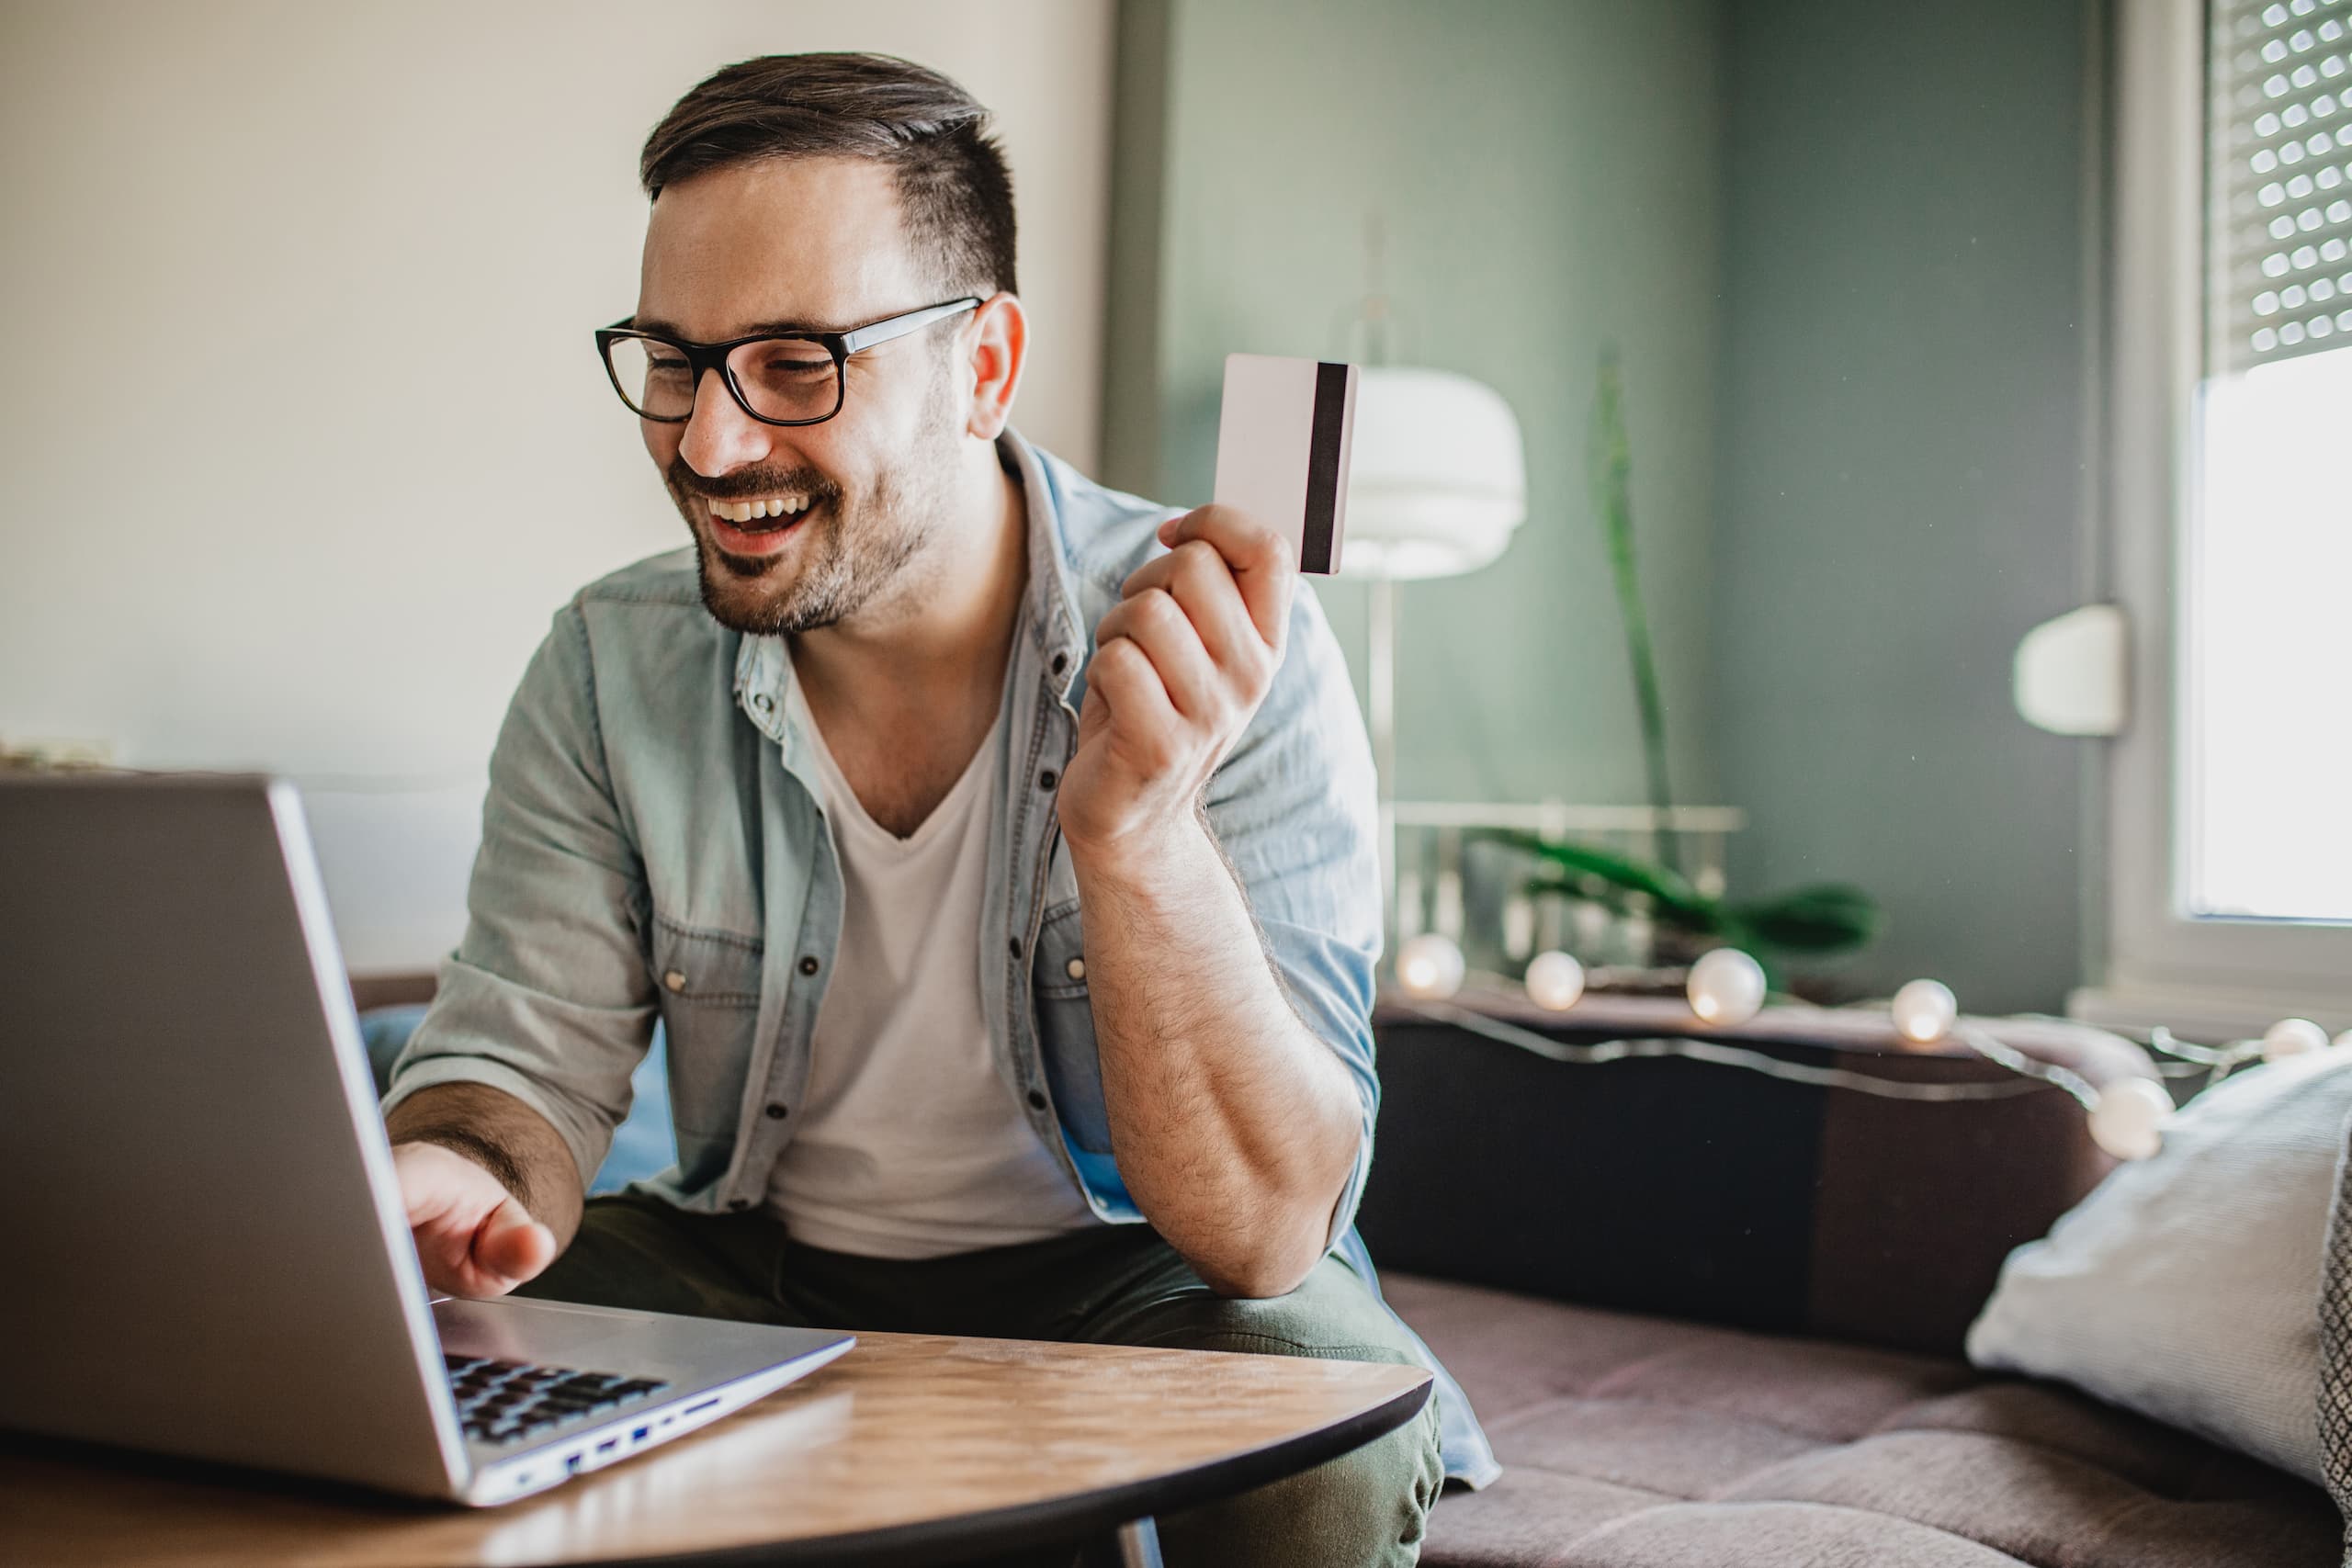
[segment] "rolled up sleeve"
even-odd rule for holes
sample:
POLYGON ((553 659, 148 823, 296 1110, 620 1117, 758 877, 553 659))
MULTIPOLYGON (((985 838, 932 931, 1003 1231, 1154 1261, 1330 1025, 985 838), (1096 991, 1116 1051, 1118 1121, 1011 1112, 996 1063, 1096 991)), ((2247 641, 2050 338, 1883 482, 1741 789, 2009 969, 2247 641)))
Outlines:
POLYGON ((1369 1168, 1379 1100, 1371 1018, 1383 932, 1374 771, 1369 745, 1340 649, 1310 587, 1302 583, 1294 602, 1285 658, 1268 698, 1211 783, 1206 809, 1212 825, 1246 892, 1274 971, 1300 1021, 1346 1066, 1357 1089, 1363 1121, 1357 1159, 1333 1214, 1328 1246, 1350 1228, 1369 1168))
POLYGON ((503 1090, 542 1115, 563 1137, 587 1186, 630 1103, 629 1076, 648 1048, 656 1010, 643 934, 648 910, 645 877, 605 766, 587 629, 577 602, 559 615, 517 688, 492 754, 479 850, 468 893, 469 921, 461 944, 442 964, 435 998, 394 1066, 384 1110, 433 1085, 470 1081, 503 1090))

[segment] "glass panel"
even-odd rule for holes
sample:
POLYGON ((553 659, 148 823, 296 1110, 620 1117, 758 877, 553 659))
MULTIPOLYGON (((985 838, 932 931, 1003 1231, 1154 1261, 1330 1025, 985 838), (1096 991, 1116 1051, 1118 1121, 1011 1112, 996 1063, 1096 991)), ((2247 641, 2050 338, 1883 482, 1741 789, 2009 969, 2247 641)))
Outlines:
POLYGON ((621 338, 611 341, 606 353, 616 386, 627 402, 638 412, 660 419, 681 419, 691 413, 695 381, 684 357, 673 346, 634 338, 621 338))
POLYGON ((2185 558, 2181 748, 2186 912, 2192 916, 2352 921, 2352 352, 2297 356, 2210 380, 2203 389, 2199 502, 2185 558))
POLYGON ((729 366, 748 405, 762 418, 780 420, 822 420, 837 411, 841 399, 841 384, 835 362, 823 344, 797 339, 768 339, 740 346, 729 355, 729 366))

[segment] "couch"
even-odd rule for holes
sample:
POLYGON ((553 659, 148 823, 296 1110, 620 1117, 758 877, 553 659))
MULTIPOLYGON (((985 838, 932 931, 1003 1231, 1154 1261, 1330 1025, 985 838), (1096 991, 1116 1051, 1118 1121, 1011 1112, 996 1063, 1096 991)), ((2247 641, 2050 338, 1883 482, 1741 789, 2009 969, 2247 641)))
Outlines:
MULTIPOLYGON (((1384 1099, 1374 1173, 1359 1219, 1392 1302, 1462 1381, 1506 1470, 1487 1490, 1449 1492, 1433 1511, 1423 1561, 1435 1568, 1549 1564, 1587 1568, 2331 1568, 2342 1559, 2342 1522, 2323 1491, 2260 1463, 2055 1385, 1976 1372, 1959 1347, 2008 1248, 2039 1235, 2106 1170, 2076 1101, 2052 1088, 1962 1102, 1895 1101, 1676 1058, 1564 1065, 1392 999, 1378 1019, 1384 1099)), ((1817 1031, 1770 1014, 1746 1043, 1781 1060, 1929 1081, 2018 1085, 2013 1075, 1957 1049, 1912 1054, 1835 1014, 1817 1031)), ((2153 1071, 2135 1045, 2089 1031, 2041 1024, 2008 1032, 2009 1043, 2098 1081, 2153 1071)), ((1568 1042, 1619 1033, 1495 997, 1477 1000, 1475 1016, 1568 1042)))

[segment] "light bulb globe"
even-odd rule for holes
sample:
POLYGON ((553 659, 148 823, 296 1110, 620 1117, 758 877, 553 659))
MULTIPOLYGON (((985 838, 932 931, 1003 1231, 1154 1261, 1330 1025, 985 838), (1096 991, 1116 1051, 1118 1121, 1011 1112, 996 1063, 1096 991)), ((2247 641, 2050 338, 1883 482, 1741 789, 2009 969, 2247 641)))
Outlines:
POLYGON ((1929 977, 1909 981, 1894 995, 1890 1010, 1894 1027, 1905 1041, 1913 1045, 1929 1045, 1946 1036, 1958 1017, 1956 998, 1949 987, 1929 977))
POLYGON ((1461 987, 1465 973, 1465 962, 1459 947, 1448 938, 1438 932, 1424 932, 1407 941, 1398 949, 1396 966, 1398 984, 1408 995, 1419 999, 1442 999, 1452 997, 1461 987))
POLYGON ((2099 1090, 2089 1116, 2089 1133, 2099 1148, 2119 1160, 2132 1161, 2152 1157, 2162 1146, 2161 1126, 2175 1110, 2170 1097, 2160 1084, 2147 1078, 2132 1077, 2112 1082, 2099 1090))
POLYGON ((1761 1009, 1767 994, 1766 977, 1759 963, 1748 953, 1735 948, 1719 948, 1703 954, 1690 968, 1685 991, 1692 1011, 1704 1022, 1722 1027, 1733 1027, 1751 1020, 1761 1009))
POLYGON ((1584 966, 1576 957, 1563 951, 1552 950, 1539 953, 1530 961, 1523 979, 1530 999, 1547 1010, 1564 1011, 1575 1006, 1584 993, 1587 979, 1584 966))
POLYGON ((2273 1062, 2325 1049, 2329 1043, 2326 1033, 2317 1023, 2304 1018, 2286 1018, 2274 1022, 2262 1035, 2262 1055, 2265 1061, 2273 1062))

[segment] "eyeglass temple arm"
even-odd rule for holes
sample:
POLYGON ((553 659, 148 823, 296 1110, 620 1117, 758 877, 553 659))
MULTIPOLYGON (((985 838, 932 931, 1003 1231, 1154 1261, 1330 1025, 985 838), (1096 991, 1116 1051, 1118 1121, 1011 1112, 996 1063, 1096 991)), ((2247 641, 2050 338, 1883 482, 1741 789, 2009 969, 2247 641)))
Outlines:
POLYGON ((842 338, 842 350, 845 355, 916 332, 941 319, 978 308, 981 301, 975 297, 921 310, 846 333, 842 338))

